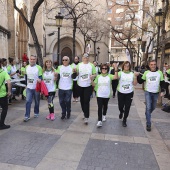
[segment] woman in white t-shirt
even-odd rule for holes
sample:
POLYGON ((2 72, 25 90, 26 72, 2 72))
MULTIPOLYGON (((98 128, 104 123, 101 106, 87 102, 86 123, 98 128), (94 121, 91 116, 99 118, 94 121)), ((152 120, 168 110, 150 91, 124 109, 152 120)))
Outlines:
POLYGON ((132 101, 133 100, 134 88, 133 86, 137 84, 137 79, 136 74, 134 74, 131 70, 131 65, 129 61, 125 61, 122 66, 122 71, 118 72, 118 78, 119 80, 117 88, 118 94, 118 105, 120 113, 119 115, 119 119, 122 119, 123 116, 123 119, 122 126, 125 127, 127 126, 126 122, 128 117, 132 101))
POLYGON ((49 113, 46 118, 46 119, 55 120, 54 107, 53 100, 55 96, 56 88, 56 83, 57 75, 55 69, 51 66, 53 65, 51 60, 50 59, 46 59, 44 64, 43 73, 43 79, 46 86, 48 90, 48 95, 47 99, 49 111, 49 113))
POLYGON ((88 54, 84 54, 82 58, 82 62, 78 64, 77 69, 73 71, 77 71, 78 79, 77 81, 78 85, 79 92, 80 98, 81 107, 84 114, 84 123, 87 124, 88 124, 89 113, 90 101, 90 97, 92 94, 91 76, 96 76, 96 70, 93 64, 89 62, 89 59, 88 54))
POLYGON ((106 114, 108 106, 108 104, 111 94, 111 86, 112 80, 117 79, 118 77, 118 71, 116 63, 115 64, 114 66, 115 70, 115 75, 113 75, 109 74, 109 66, 106 64, 102 64, 100 68, 101 72, 101 74, 96 77, 94 82, 93 83, 93 78, 91 79, 92 81, 92 85, 95 86, 96 95, 97 99, 98 109, 98 121, 97 126, 100 127, 102 126, 102 122, 106 121, 106 114), (102 120, 102 116, 103 114, 103 118, 102 120))

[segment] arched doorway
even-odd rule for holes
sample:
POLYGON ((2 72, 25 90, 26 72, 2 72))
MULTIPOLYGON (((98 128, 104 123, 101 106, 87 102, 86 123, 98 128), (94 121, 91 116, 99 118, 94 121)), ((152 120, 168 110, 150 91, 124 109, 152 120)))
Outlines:
POLYGON ((72 50, 68 47, 66 47, 62 49, 61 54, 61 58, 60 63, 62 63, 62 61, 61 61, 63 56, 68 56, 70 59, 70 63, 72 63, 72 50))

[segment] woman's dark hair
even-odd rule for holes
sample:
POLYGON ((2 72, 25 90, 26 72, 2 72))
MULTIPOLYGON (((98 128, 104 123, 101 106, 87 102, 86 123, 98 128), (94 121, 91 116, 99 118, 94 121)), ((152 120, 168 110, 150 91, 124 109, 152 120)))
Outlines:
POLYGON ((6 58, 2 58, 2 63, 7 61, 7 59, 6 58))
POLYGON ((129 71, 131 71, 131 65, 129 61, 125 61, 122 65, 122 72, 124 70, 124 66, 127 64, 129 64, 129 71))
POLYGON ((2 66, 2 59, 0 57, 0 69, 2 66))
POLYGON ((102 68, 105 67, 107 68, 107 73, 108 73, 110 68, 109 67, 107 64, 101 64, 100 67, 101 72, 102 72, 102 68))
POLYGON ((9 57, 8 59, 10 64, 14 61, 14 58, 9 57))

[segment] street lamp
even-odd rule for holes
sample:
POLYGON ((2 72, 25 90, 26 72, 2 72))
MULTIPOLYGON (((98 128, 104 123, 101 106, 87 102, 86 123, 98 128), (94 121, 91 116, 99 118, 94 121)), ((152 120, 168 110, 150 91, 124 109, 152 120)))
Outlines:
POLYGON ((139 54, 140 46, 142 42, 142 39, 140 38, 137 39, 138 48, 137 61, 137 68, 138 70, 139 60, 139 54))
POLYGON ((98 52, 96 61, 98 61, 100 52, 100 47, 97 48, 98 51, 96 52, 98 52))
POLYGON ((59 14, 55 16, 56 20, 56 25, 58 28, 58 43, 57 56, 57 61, 59 65, 60 50, 60 27, 62 27, 62 22, 64 17, 60 14, 62 13, 57 13, 59 14))
POLYGON ((159 40, 160 32, 160 28, 162 24, 163 20, 163 14, 162 9, 158 9, 160 10, 155 14, 155 20, 158 28, 157 41, 157 47, 155 56, 155 60, 157 63, 158 54, 159 40))

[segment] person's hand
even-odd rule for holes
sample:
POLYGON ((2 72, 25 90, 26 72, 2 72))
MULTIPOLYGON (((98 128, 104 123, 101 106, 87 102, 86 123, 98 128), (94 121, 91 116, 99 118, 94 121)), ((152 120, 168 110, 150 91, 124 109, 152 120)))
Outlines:
POLYGON ((17 70, 16 73, 19 73, 19 70, 17 70))
POLYGON ((117 63, 113 63, 113 66, 116 71, 118 67, 117 63))
POLYGON ((91 75, 90 77, 91 81, 93 81, 95 77, 96 76, 91 75))
POLYGON ((40 83, 41 83, 41 79, 37 79, 37 82, 40 83))
POLYGON ((136 77, 141 73, 138 72, 134 72, 134 74, 136 77))
POLYGON ((160 95, 162 97, 165 95, 164 92, 161 92, 160 95))
POLYGON ((57 77, 58 75, 55 71, 54 76, 54 80, 57 80, 57 77))
POLYGON ((7 96, 10 97, 11 95, 11 91, 8 91, 7 96))
POLYGON ((77 69, 75 67, 73 70, 73 73, 76 73, 77 71, 77 69))

